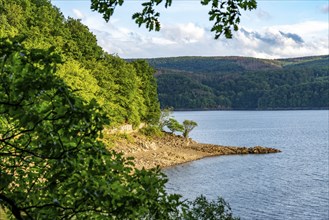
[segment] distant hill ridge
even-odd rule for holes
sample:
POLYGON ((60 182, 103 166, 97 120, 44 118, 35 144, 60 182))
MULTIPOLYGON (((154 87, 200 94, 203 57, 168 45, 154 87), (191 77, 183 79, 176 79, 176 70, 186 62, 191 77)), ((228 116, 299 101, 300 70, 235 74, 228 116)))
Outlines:
POLYGON ((172 106, 177 110, 182 109, 309 109, 328 108, 329 92, 329 55, 324 55, 320 56, 315 56, 280 59, 261 59, 257 58, 232 56, 228 57, 200 57, 196 56, 159 58, 146 59, 149 64, 157 70, 158 93, 162 108, 172 106))
POLYGON ((320 56, 315 56, 301 57, 281 59, 266 59, 249 57, 231 56, 216 56, 212 57, 194 56, 173 57, 157 58, 146 59, 149 63, 149 64, 157 69, 170 69, 190 71, 195 72, 200 72, 197 70, 212 70, 209 72, 217 72, 221 70, 228 71, 237 70, 230 65, 235 65, 239 67, 244 70, 250 70, 271 69, 282 68, 286 66, 300 64, 317 62, 322 61, 328 62, 329 55, 324 55, 320 56))

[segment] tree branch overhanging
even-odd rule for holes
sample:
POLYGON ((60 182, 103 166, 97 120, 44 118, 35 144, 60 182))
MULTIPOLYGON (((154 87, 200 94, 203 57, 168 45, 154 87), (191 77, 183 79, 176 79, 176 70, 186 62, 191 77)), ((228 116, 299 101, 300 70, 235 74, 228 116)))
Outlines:
MULTIPOLYGON (((207 5, 211 5, 211 9, 208 14, 209 14, 209 21, 214 21, 211 31, 215 33, 215 39, 218 39, 222 34, 227 38, 232 38, 233 34, 231 32, 236 31, 240 28, 238 26, 240 22, 240 10, 252 10, 256 9, 257 5, 256 0, 200 0, 201 5, 205 6, 207 5)), ((143 25, 150 31, 160 31, 160 13, 154 8, 163 3, 166 9, 172 5, 172 0, 146 0, 140 4, 144 7, 141 12, 137 12, 132 15, 132 18, 139 27, 143 25)), ((108 22, 113 15, 115 10, 117 6, 121 6, 124 4, 124 0, 91 0, 91 9, 98 12, 103 15, 104 20, 108 22)))

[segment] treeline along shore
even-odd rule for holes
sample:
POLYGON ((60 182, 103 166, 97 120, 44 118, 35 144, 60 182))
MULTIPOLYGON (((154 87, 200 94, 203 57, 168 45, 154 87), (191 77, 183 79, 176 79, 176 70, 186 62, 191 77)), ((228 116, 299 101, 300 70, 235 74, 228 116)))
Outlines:
POLYGON ((133 157, 136 167, 148 169, 158 166, 162 168, 168 167, 208 157, 227 155, 261 154, 276 153, 281 152, 279 149, 263 147, 262 146, 246 147, 227 146, 199 143, 189 138, 189 139, 177 135, 166 133, 161 137, 155 137, 149 138, 136 133, 132 134, 124 135, 117 139, 114 147, 117 151, 121 152, 127 157, 133 157))
POLYGON ((137 129, 145 125, 144 132, 151 136, 160 133, 164 125, 158 95, 158 86, 155 76, 155 70, 145 61, 128 62, 103 50, 98 44, 96 37, 79 19, 67 18, 48 0, 0 0, 0 156, 0 207, 5 214, 1 213, 1 219, 165 219, 189 219, 196 212, 184 202, 180 201, 179 196, 166 193, 165 184, 167 180, 158 169, 148 169, 157 165, 164 167, 210 156, 224 154, 262 152, 257 148, 223 148, 219 150, 213 146, 198 144, 189 139, 168 135, 149 138, 136 134, 122 135, 118 138, 113 134, 103 135, 104 129, 115 130, 121 126, 137 129), (148 170, 138 170, 113 149, 114 145, 118 145, 115 149, 129 156, 134 156, 137 167, 144 167, 148 170))
POLYGON ((246 110, 311 109, 328 109, 328 96, 329 80, 328 76, 329 66, 329 55, 283 59, 261 59, 246 57, 176 57, 147 59, 148 63, 157 70, 156 76, 158 85, 158 93, 160 102, 162 108, 169 107, 174 107, 175 110, 194 110, 198 109, 205 110, 246 110))

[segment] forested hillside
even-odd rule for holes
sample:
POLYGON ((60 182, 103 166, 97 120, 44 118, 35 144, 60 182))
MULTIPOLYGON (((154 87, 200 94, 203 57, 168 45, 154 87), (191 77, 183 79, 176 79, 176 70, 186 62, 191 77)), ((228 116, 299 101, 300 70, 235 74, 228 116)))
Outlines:
POLYGON ((166 179, 159 169, 145 170, 138 170, 131 161, 104 144, 103 130, 105 126, 115 126, 125 123, 136 125, 143 121, 151 124, 158 122, 160 111, 156 88, 156 82, 153 76, 154 71, 146 62, 140 61, 128 63, 117 57, 105 53, 97 44, 95 36, 78 20, 64 17, 57 8, 53 7, 49 0, 0 0, 0 213, 1 219, 137 219, 178 219, 182 210, 187 210, 180 201, 180 196, 167 194, 165 188, 166 179))
POLYGON ((56 66, 57 70, 55 74, 62 78, 66 84, 70 86, 74 92, 88 102, 94 99, 105 110, 111 122, 111 127, 125 123, 136 125, 143 121, 148 122, 157 121, 160 113, 159 103, 156 91, 157 85, 153 76, 154 71, 145 61, 137 61, 132 63, 128 63, 119 57, 113 56, 105 52, 97 44, 96 37, 89 31, 88 27, 84 25, 78 20, 71 18, 65 18, 62 13, 47 0, 0 0, 0 37, 2 42, 9 38, 23 46, 27 49, 41 49, 48 50, 50 47, 56 53, 61 56, 61 60, 56 66))
MULTIPOLYGON (((103 132, 105 126, 116 126, 127 123, 137 126, 141 122, 147 123, 144 129, 150 133, 160 132, 160 112, 156 82, 153 76, 154 70, 144 61, 127 62, 102 50, 97 44, 95 36, 78 20, 64 17, 58 9, 52 6, 49 0, 0 0, 0 216, 5 219, 167 219, 235 219, 228 204, 222 199, 209 202, 202 196, 197 198, 192 202, 182 200, 180 195, 168 194, 165 189, 167 180, 158 167, 150 170, 136 168, 131 158, 127 158, 108 146, 113 135, 103 132), (105 143, 104 133, 110 140, 105 143)), ((191 126, 196 122, 190 121, 184 132, 192 130, 191 126)), ((104 1, 92 1, 102 6, 100 12, 104 9, 104 1)), ((146 143, 137 143, 142 146, 144 151, 146 143)))
POLYGON ((329 96, 329 55, 321 56, 271 60, 239 57, 188 57, 168 58, 148 59, 149 64, 157 69, 158 92, 160 101, 162 107, 173 107, 177 110, 182 109, 289 109, 328 108, 329 96))

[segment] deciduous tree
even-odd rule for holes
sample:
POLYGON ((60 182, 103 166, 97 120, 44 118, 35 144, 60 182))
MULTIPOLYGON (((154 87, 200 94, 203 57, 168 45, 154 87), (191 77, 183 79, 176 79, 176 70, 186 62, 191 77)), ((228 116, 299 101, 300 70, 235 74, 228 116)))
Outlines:
POLYGON ((1 39, 0 44, 0 153, 0 206, 5 208, 10 217, 18 219, 141 219, 170 219, 179 214, 178 210, 181 204, 177 195, 168 195, 165 190, 166 179, 159 169, 149 170, 136 170, 130 160, 111 150, 106 149, 103 143, 99 140, 104 124, 108 124, 106 116, 94 101, 87 102, 75 95, 72 91, 55 73, 57 64, 61 59, 52 48, 48 50, 36 49, 24 49, 19 43, 8 39, 1 39))
POLYGON ((186 138, 188 138, 189 134, 197 125, 198 124, 194 121, 190 120, 185 120, 183 123, 184 128, 183 135, 186 138))
POLYGON ((48 50, 40 49, 26 49, 16 40, 2 38, 0 42, 0 170, 0 208, 5 210, 9 219, 148 219, 181 219, 185 220, 198 219, 215 219, 219 215, 231 220, 231 213, 225 211, 226 204, 221 201, 217 204, 207 203, 203 197, 190 205, 180 201, 180 195, 168 194, 165 189, 166 177, 161 173, 159 168, 150 170, 136 169, 130 159, 126 159, 115 151, 106 149, 104 144, 99 140, 104 124, 108 124, 107 118, 94 100, 88 102, 76 96, 68 86, 55 74, 57 64, 61 62, 61 58, 52 47, 48 50), (203 217, 198 217, 200 207, 205 212, 210 209, 214 210, 203 217))
POLYGON ((169 118, 167 125, 168 129, 172 132, 170 133, 179 132, 183 132, 184 130, 184 129, 183 125, 179 123, 176 119, 172 118, 169 118))

